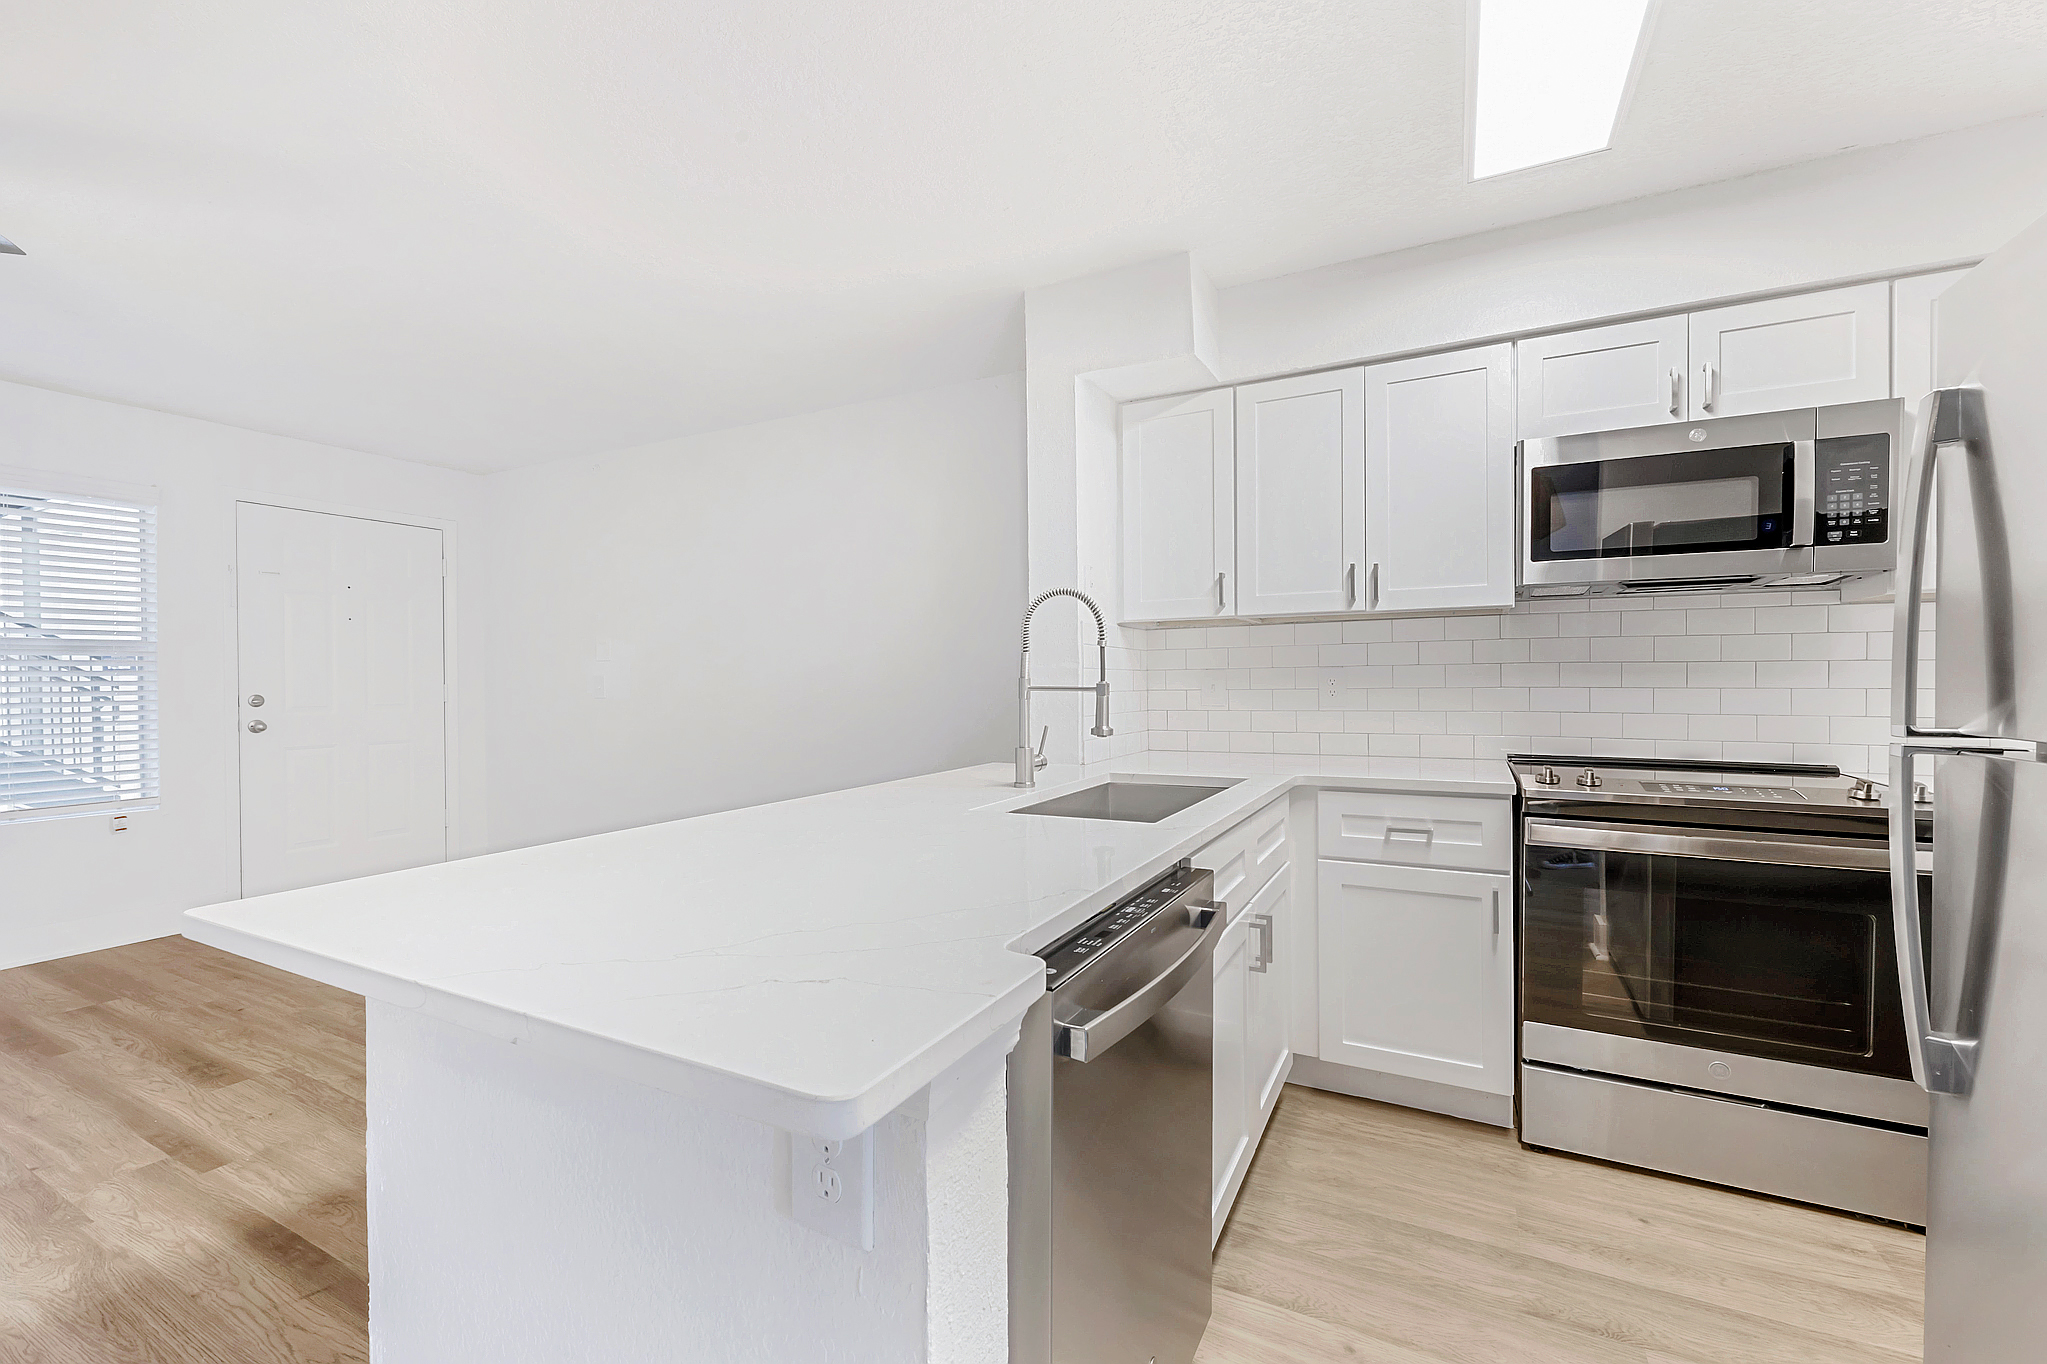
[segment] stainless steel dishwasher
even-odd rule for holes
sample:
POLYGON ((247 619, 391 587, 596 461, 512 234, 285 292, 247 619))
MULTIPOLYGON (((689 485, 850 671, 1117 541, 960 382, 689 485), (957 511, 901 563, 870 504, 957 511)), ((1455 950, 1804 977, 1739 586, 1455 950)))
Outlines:
POLYGON ((1183 863, 1044 952, 1048 992, 1031 1010, 1009 1063, 1011 1195, 1011 1364, 1189 1364, 1211 1313, 1210 1191, 1213 1024, 1211 962, 1228 910, 1212 901, 1213 873, 1183 863))

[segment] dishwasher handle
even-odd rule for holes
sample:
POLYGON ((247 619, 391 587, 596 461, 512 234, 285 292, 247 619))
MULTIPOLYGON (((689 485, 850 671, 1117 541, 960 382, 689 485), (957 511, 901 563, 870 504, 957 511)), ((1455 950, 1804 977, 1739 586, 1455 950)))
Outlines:
MULTIPOLYGON (((1101 1056, 1152 1017, 1195 978, 1210 968, 1226 914, 1212 911, 1198 939, 1170 965, 1144 985, 1106 1010, 1079 1009, 1070 1018, 1053 1020, 1055 1055, 1086 1063, 1101 1056)), ((1225 907, 1216 903, 1211 910, 1223 911, 1225 907)))

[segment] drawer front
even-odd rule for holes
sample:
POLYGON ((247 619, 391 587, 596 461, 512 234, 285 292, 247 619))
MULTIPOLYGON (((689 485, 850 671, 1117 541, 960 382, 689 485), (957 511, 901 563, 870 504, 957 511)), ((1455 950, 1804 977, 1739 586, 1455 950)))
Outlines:
POLYGON ((1214 898, 1229 905, 1233 917, 1288 863, 1288 801, 1281 797, 1194 855, 1194 866, 1215 871, 1214 898))
POLYGON ((1499 798, 1349 791, 1323 791, 1318 800, 1318 856, 1325 858, 1453 869, 1508 872, 1512 864, 1511 800, 1499 798))

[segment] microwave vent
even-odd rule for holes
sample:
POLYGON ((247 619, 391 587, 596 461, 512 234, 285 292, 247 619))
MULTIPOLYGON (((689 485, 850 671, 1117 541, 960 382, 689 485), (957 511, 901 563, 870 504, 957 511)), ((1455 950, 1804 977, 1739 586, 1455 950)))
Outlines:
POLYGON ((1755 586, 1761 581, 1757 574, 1707 577, 1633 580, 1620 583, 1617 590, 1623 595, 1676 593, 1713 591, 1755 586))

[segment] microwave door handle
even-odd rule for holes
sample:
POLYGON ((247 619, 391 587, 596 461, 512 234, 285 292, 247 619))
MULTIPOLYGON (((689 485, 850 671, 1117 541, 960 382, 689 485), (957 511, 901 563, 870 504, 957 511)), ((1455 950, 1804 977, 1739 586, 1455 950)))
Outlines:
POLYGON ((1817 543, 1816 510, 1816 440, 1793 441, 1793 500, 1790 545, 1794 547, 1808 547, 1817 543))

